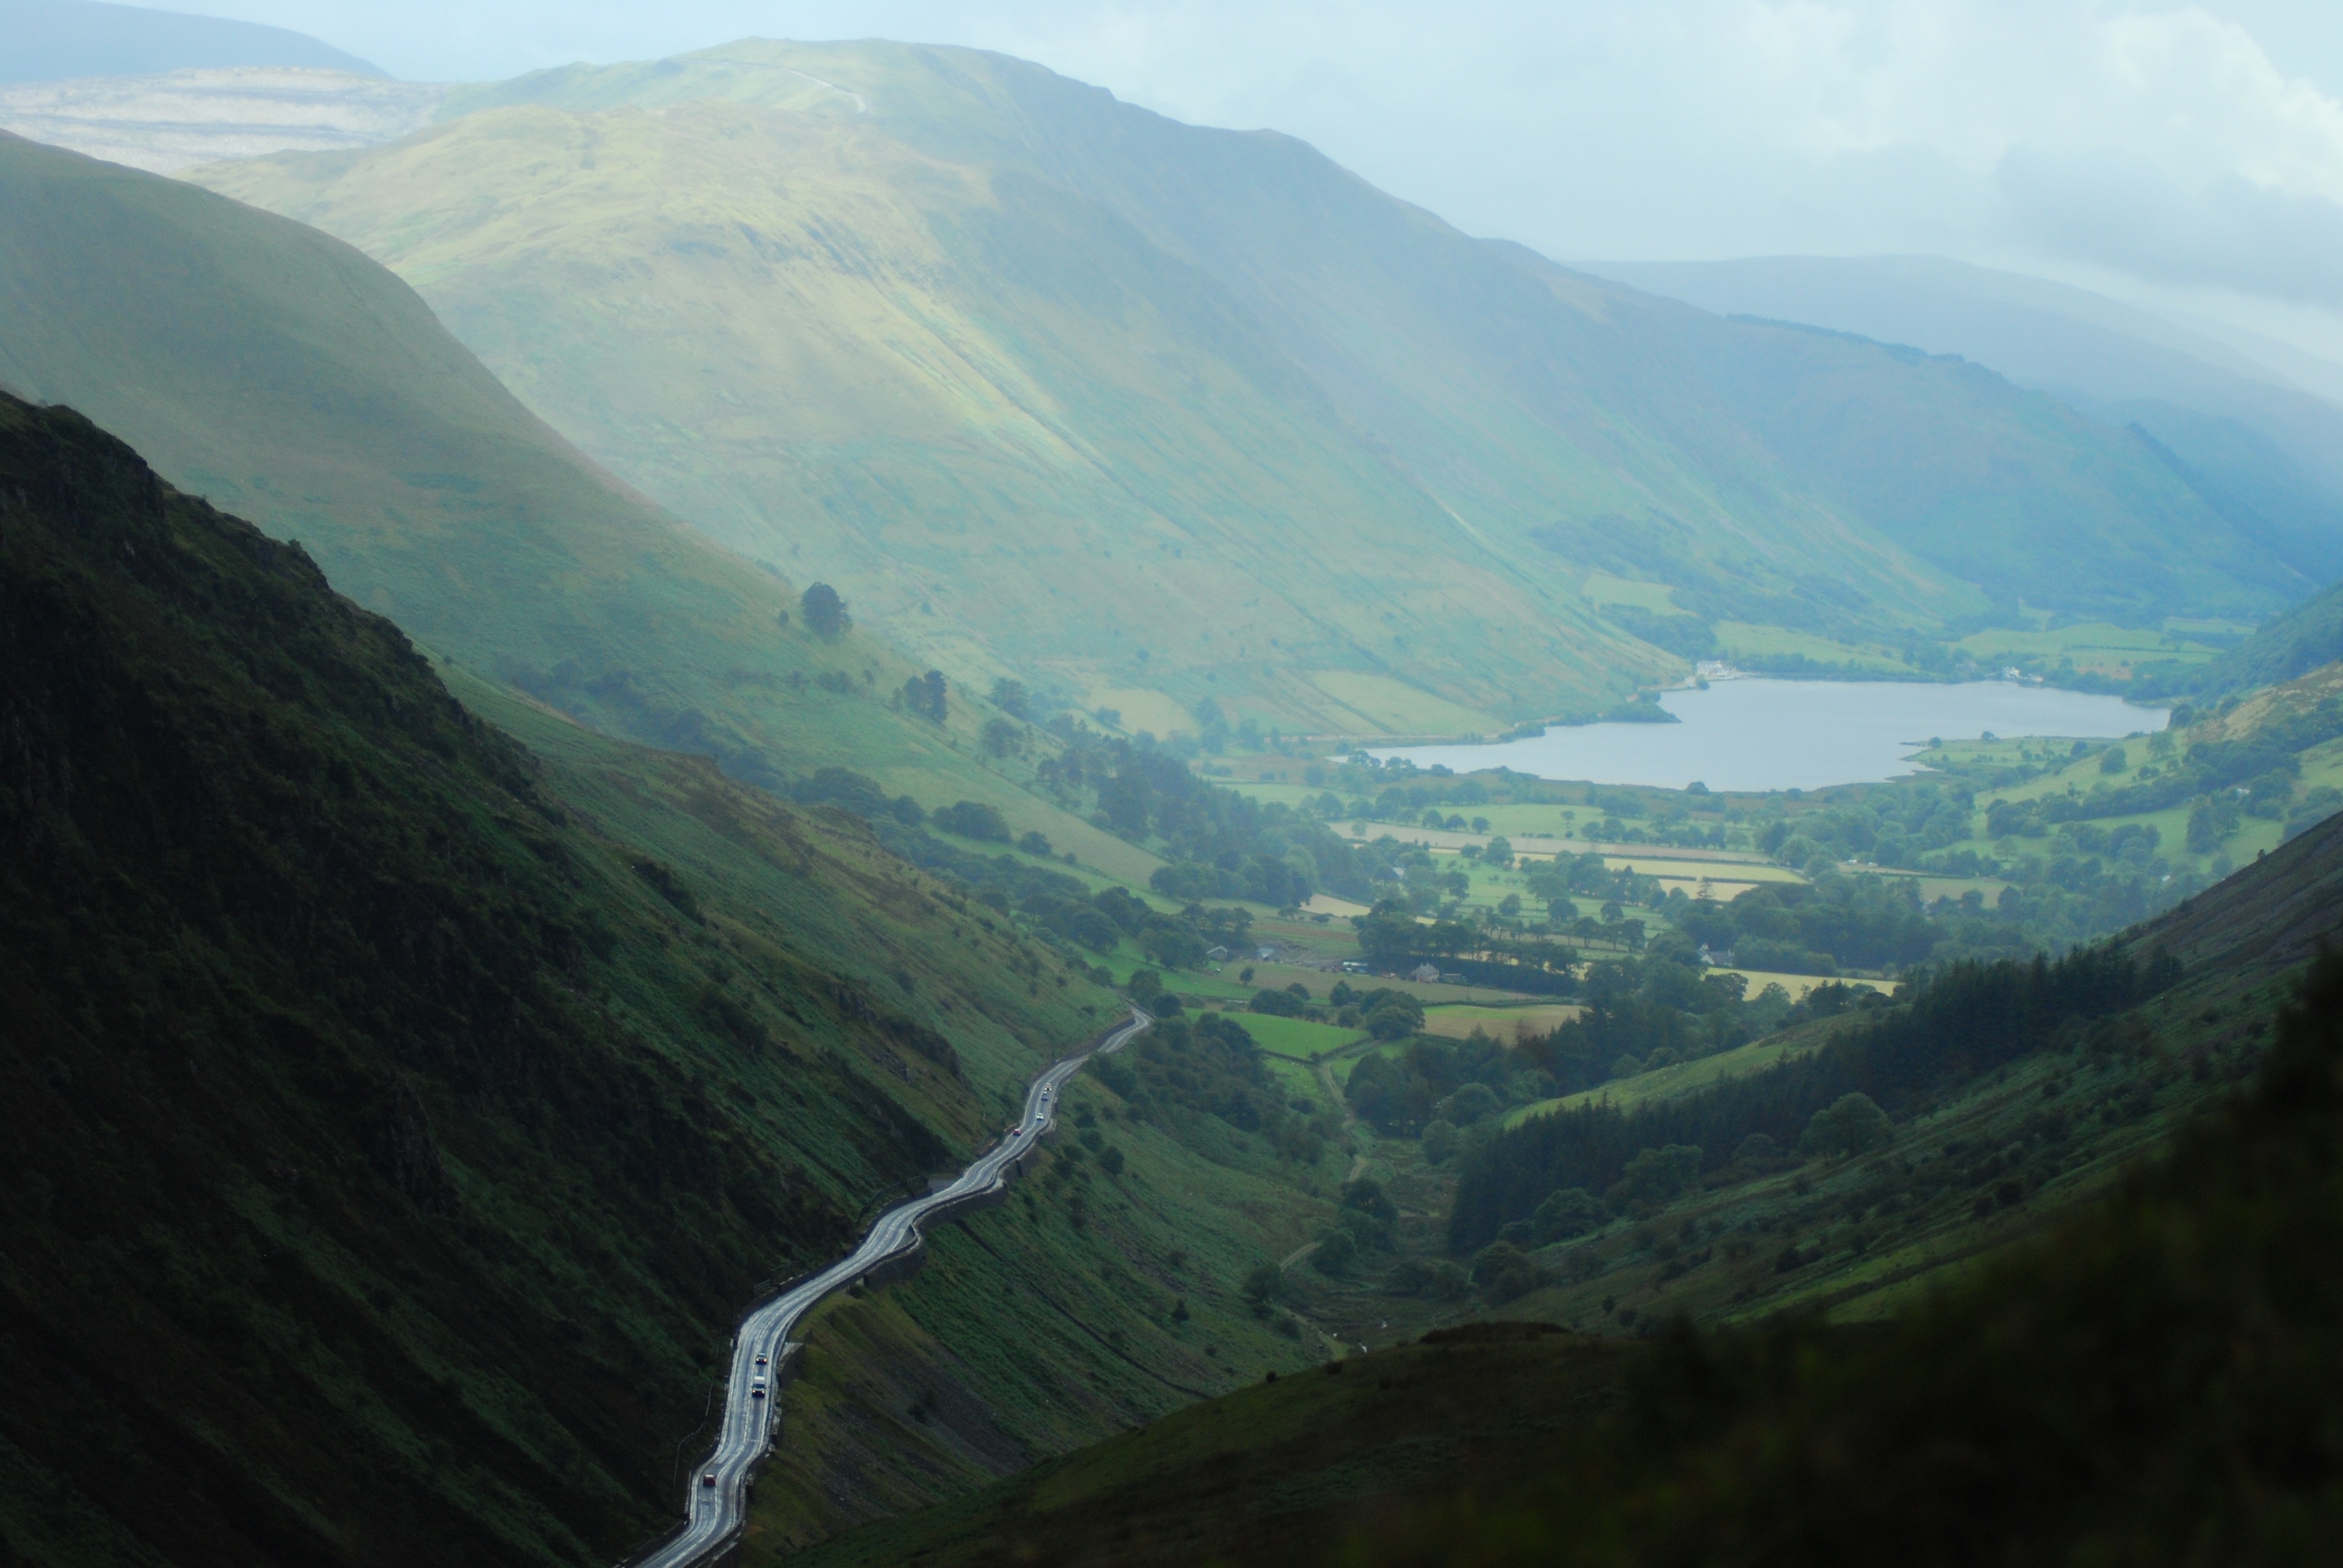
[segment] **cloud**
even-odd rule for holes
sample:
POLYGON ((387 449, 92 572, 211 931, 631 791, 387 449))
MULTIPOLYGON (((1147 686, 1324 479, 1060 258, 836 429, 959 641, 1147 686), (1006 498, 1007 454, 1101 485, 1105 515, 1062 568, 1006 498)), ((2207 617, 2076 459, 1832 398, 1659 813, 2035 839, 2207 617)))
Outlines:
POLYGON ((2015 236, 2051 254, 2115 268, 2148 281, 2186 286, 2215 286, 2282 300, 2343 306, 2343 206, 2320 196, 2288 194, 2227 173, 2192 189, 2144 159, 2114 152, 2071 157, 2021 146, 2004 157, 1996 182, 2015 236))

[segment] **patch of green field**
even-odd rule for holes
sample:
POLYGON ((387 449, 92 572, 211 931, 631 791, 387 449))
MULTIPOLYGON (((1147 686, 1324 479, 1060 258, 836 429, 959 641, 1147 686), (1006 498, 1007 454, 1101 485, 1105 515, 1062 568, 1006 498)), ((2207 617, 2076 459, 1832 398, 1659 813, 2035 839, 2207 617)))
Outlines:
POLYGON ((1791 628, 1722 620, 1715 628, 1720 650, 1726 659, 1758 659, 1768 656, 1800 655, 1818 662, 1840 664, 1862 670, 1888 674, 1917 675, 1899 654, 1882 645, 1856 645, 1791 628))
POLYGON ((1832 1030, 1828 1024, 1785 1031, 1725 1052, 1621 1079, 1585 1091, 1515 1107, 1504 1112, 1504 1124, 1511 1127, 1533 1117, 1604 1101, 1625 1108, 1646 1101, 1669 1099, 1720 1081, 1761 1070, 1825 1040, 1832 1030))
POLYGON ((1622 578, 1602 572, 1589 574, 1581 585, 1581 595, 1591 603, 1598 605, 1625 605, 1664 615, 1684 614, 1674 601, 1674 589, 1663 584, 1622 578))
POLYGON ((1306 1059, 1332 1054, 1365 1038, 1362 1031, 1302 1019, 1243 1012, 1230 1012, 1223 1015, 1242 1026, 1263 1049, 1306 1059))
POLYGON ((1287 1101, 1303 1100, 1317 1103, 1325 1098, 1324 1088, 1314 1068, 1282 1056, 1264 1054, 1263 1060, 1265 1067, 1287 1101))
POLYGON ((2148 663, 2201 664, 2218 651, 2212 644, 2195 642, 2177 630, 2125 628, 2097 620, 2038 630, 1988 628, 1964 638, 1954 646, 1988 668, 2015 664, 2033 667, 2065 659, 2079 669, 2102 671, 2120 677, 2136 665, 2148 663))

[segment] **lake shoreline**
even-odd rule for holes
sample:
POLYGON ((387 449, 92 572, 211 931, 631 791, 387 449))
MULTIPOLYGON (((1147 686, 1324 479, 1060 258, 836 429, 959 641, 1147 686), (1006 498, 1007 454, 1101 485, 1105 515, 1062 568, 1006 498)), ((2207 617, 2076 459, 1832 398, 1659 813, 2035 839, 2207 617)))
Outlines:
POLYGON ((2118 740, 2164 729, 2170 710, 2108 695, 2006 680, 1960 682, 1805 680, 1742 675, 1662 692, 1658 704, 1675 722, 1605 720, 1493 742, 1391 742, 1360 749, 1382 761, 1403 759, 1420 767, 1444 766, 1460 774, 1501 768, 1549 781, 1683 789, 1696 781, 1713 789, 1750 792, 1883 781, 1918 774, 1911 755, 1946 739, 2051 738, 2070 741, 2118 740))

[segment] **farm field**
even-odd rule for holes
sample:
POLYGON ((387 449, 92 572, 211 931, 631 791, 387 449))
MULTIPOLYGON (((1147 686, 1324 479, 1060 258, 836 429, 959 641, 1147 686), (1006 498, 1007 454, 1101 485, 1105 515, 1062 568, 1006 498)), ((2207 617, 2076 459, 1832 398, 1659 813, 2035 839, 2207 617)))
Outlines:
POLYGON ((1311 1059, 1335 1053, 1367 1038, 1363 1031, 1304 1020, 1230 1010, 1224 1016, 1242 1026, 1265 1050, 1272 1050, 1293 1057, 1311 1059))
POLYGON ((1508 1008, 1451 1006, 1427 1009, 1424 1033, 1453 1039, 1467 1039, 1476 1028, 1484 1030, 1493 1038, 1510 1044, 1521 1028, 1542 1035, 1579 1016, 1585 1010, 1580 1005, 1566 1003, 1544 1003, 1508 1008))
POLYGON ((2044 630, 1990 628, 1974 634, 1953 645, 1987 668, 2049 664, 2070 659, 2076 668, 2125 678, 2135 664, 2174 662, 2192 665, 2208 660, 2218 650, 2213 643, 2192 640, 2168 621, 2163 630, 2120 628, 2106 622, 2086 622, 2044 630))
POLYGON ((1817 985, 1836 981, 1892 995, 1899 989, 1896 983, 1849 976, 1825 977, 1734 968, 1716 970, 1709 972, 1740 974, 1748 981, 1748 993, 1752 998, 1761 993, 1768 984, 1780 985, 1795 1001, 1800 1000, 1817 985))

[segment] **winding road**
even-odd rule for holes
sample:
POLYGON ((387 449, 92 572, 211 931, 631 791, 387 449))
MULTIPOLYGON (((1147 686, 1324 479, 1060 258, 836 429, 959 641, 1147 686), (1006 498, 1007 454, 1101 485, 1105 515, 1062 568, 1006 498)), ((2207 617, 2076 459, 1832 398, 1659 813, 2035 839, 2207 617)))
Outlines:
POLYGON ((1153 1023, 1152 1017, 1134 1007, 1131 1020, 1087 1050, 1056 1062, 1031 1084, 1021 1121, 950 1185, 886 1211, 854 1252, 820 1272, 810 1275, 750 1313, 737 1332, 719 1435, 712 1454, 693 1470, 684 1529, 637 1561, 637 1568, 682 1568, 703 1562, 726 1547, 746 1523, 749 1479, 778 1429, 778 1390, 770 1388, 790 1331, 820 1301, 886 1262, 910 1255, 921 1245, 920 1226, 932 1217, 1006 1188, 1008 1168, 1053 1124, 1061 1087, 1092 1056, 1118 1050, 1153 1023))

